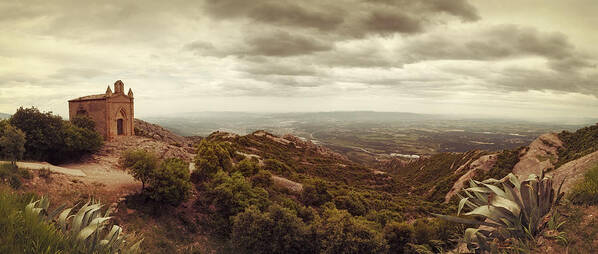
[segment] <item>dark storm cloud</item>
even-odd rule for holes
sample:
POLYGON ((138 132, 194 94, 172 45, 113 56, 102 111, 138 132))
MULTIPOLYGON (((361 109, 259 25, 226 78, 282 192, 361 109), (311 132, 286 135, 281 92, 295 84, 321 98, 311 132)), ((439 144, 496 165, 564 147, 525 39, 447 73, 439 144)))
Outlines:
POLYGON ((586 67, 592 67, 589 58, 576 50, 565 35, 560 33, 544 33, 532 28, 509 25, 501 25, 482 29, 481 31, 473 31, 466 34, 448 33, 425 36, 411 40, 406 47, 401 49, 402 54, 411 62, 417 62, 427 60, 480 60, 485 61, 507 59, 535 56, 547 59, 549 66, 557 71, 568 71, 586 67))
POLYGON ((261 22, 282 25, 315 28, 326 31, 335 28, 343 22, 342 14, 340 11, 328 13, 321 11, 309 11, 299 6, 292 3, 273 2, 271 3, 265 3, 256 7, 249 12, 248 16, 253 19, 261 22))
POLYGON ((254 35, 249 35, 245 40, 249 47, 246 51, 242 51, 241 54, 248 55, 275 56, 281 57, 290 56, 303 55, 321 51, 326 51, 333 48, 333 44, 329 42, 319 40, 315 38, 290 33, 282 31, 276 31, 276 32, 254 35))
POLYGON ((422 0, 418 1, 402 0, 366 0, 366 2, 373 3, 384 4, 389 6, 406 8, 414 10, 434 12, 442 12, 459 17, 465 21, 476 21, 480 19, 480 17, 475 7, 466 0, 422 0))
POLYGON ((403 33, 408 34, 419 33, 423 31, 423 27, 422 20, 419 19, 406 14, 392 11, 377 10, 373 12, 366 18, 364 22, 365 30, 369 33, 377 34, 388 35, 395 33, 403 33))
POLYGON ((303 28, 313 28, 327 33, 329 37, 340 37, 336 39, 355 38, 360 38, 366 35, 376 34, 385 35, 396 33, 411 34, 423 32, 427 25, 442 22, 443 18, 439 14, 443 13, 460 18, 465 21, 474 21, 479 19, 476 9, 465 0, 446 1, 440 0, 409 1, 405 0, 341 0, 328 2, 307 0, 303 1, 290 1, 282 0, 278 1, 262 0, 253 1, 235 0, 207 0, 204 7, 205 13, 217 20, 224 19, 246 19, 267 25, 303 28))

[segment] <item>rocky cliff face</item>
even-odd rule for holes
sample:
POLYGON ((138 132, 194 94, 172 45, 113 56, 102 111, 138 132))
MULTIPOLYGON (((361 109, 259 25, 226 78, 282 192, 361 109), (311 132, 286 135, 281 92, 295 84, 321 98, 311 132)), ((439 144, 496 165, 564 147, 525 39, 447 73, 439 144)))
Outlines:
POLYGON ((183 147, 189 147, 192 145, 192 141, 188 138, 177 135, 166 129, 158 125, 149 123, 139 119, 135 119, 135 135, 138 136, 145 137, 172 145, 183 147))
POLYGON ((467 182, 475 177, 477 173, 482 172, 486 172, 490 170, 495 164, 497 160, 497 154, 491 154, 482 156, 474 161, 466 163, 457 169, 453 174, 458 174, 461 172, 466 171, 454 184, 450 191, 446 194, 445 198, 445 202, 449 202, 451 198, 463 188, 467 182))
POLYGON ((543 171, 554 169, 554 165, 558 160, 558 149, 564 146, 556 133, 548 133, 542 135, 535 140, 525 149, 521 151, 520 161, 515 166, 513 169, 513 173, 521 178, 526 178, 531 174, 541 175, 543 171))

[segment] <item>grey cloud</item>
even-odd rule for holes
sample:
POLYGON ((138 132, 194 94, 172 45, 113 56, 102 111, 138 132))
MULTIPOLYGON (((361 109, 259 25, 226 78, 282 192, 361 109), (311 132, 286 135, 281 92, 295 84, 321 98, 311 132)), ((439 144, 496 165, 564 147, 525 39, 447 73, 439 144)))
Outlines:
POLYGON ((302 55, 323 51, 331 50, 333 48, 333 44, 329 42, 319 40, 315 38, 296 34, 292 34, 282 31, 276 31, 278 32, 254 35, 250 35, 244 39, 248 46, 249 47, 238 54, 247 55, 269 56, 284 57, 302 55))
POLYGON ((290 3, 273 2, 260 5, 250 11, 249 16, 253 19, 261 22, 282 25, 315 28, 327 31, 335 28, 343 22, 342 12, 336 12, 328 13, 321 11, 309 11, 297 5, 290 3))
POLYGON ((369 16, 364 20, 363 24, 365 27, 364 31, 368 33, 380 34, 385 35, 396 33, 401 33, 408 34, 419 33, 423 31, 423 27, 422 20, 403 13, 391 11, 386 11, 378 10, 369 14, 369 16))
POLYGON ((291 64, 287 63, 282 63, 274 61, 269 61, 262 64, 251 62, 244 66, 240 70, 253 75, 268 75, 291 76, 308 76, 323 75, 322 72, 313 66, 298 64, 300 63, 295 63, 291 64))
POLYGON ((459 17, 465 21, 476 21, 481 19, 476 8, 466 0, 421 0, 417 1, 409 0, 365 0, 365 2, 379 4, 411 10, 416 10, 419 12, 442 12, 459 17))
POLYGON ((427 35, 409 41, 405 47, 401 49, 401 53, 408 61, 413 62, 428 60, 481 60, 486 61, 533 56, 537 56, 546 58, 550 67, 559 71, 570 71, 580 68, 592 66, 590 59, 576 50, 565 35, 558 33, 543 33, 533 28, 521 27, 513 25, 502 25, 486 28, 481 31, 472 31, 466 36, 460 36, 455 33, 446 33, 439 35, 427 35))
POLYGON ((313 28, 327 33, 326 36, 335 37, 340 40, 347 38, 359 38, 373 34, 389 35, 395 33, 411 34, 424 32, 426 25, 433 25, 444 19, 440 14, 445 12, 449 16, 455 16, 467 21, 474 21, 479 19, 476 9, 466 0, 447 1, 443 0, 365 0, 339 0, 332 2, 327 2, 307 0, 301 2, 282 0, 277 1, 265 0, 250 1, 238 0, 206 0, 204 7, 207 14, 215 19, 246 19, 267 25, 303 28, 313 28))

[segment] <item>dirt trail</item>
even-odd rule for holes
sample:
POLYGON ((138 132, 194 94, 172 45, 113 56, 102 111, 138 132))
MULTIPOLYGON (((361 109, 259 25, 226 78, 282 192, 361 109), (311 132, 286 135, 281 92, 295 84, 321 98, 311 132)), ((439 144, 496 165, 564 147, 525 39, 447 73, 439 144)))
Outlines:
MULTIPOLYGON (((82 170, 76 169, 61 167, 49 164, 50 163, 44 162, 17 162, 17 166, 20 168, 35 170, 46 169, 46 168, 55 173, 59 173, 72 176, 76 176, 85 177, 86 175, 82 170)), ((5 161, 4 161, 0 161, 0 163, 9 163, 5 161)))

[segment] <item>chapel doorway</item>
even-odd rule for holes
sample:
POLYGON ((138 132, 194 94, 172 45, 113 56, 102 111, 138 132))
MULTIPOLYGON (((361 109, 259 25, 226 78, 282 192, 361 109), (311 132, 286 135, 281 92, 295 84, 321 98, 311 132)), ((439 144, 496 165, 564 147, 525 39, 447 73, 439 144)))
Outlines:
POLYGON ((124 133, 123 123, 123 119, 118 119, 117 122, 117 135, 123 135, 124 133))

